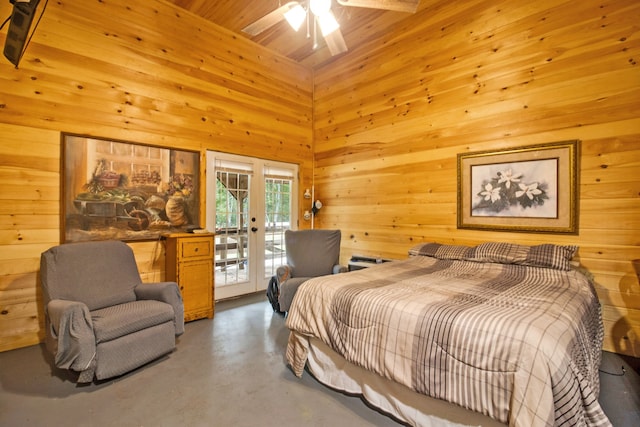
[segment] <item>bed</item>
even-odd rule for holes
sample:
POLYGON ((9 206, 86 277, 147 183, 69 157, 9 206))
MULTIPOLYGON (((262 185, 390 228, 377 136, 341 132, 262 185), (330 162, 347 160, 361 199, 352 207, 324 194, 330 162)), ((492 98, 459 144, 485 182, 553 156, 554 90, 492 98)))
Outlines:
POLYGON ((321 382, 345 392, 361 394, 369 403, 410 425, 443 425, 452 407, 479 414, 479 418, 519 427, 552 426, 611 426, 598 402, 599 386, 598 370, 601 358, 603 327, 599 302, 589 275, 570 264, 578 247, 548 244, 533 246, 489 242, 472 247, 434 243, 420 244, 410 250, 408 259, 381 264, 362 270, 311 279, 298 288, 286 320, 290 332, 286 358, 295 375, 302 376, 306 366, 321 382), (448 402, 442 411, 432 416, 431 410, 448 402))

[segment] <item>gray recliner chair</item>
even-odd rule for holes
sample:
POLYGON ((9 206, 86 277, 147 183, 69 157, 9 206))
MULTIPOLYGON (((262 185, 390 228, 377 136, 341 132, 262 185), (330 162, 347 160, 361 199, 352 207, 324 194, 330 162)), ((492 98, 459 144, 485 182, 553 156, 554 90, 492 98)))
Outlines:
POLYGON ((184 310, 179 288, 175 282, 165 282, 150 284, 142 284, 132 249, 121 241, 101 241, 59 245, 42 253, 40 274, 43 293, 46 328, 46 347, 53 354, 55 366, 79 372, 78 383, 92 382, 94 377, 99 380, 124 374, 174 350, 177 336, 184 332, 184 310))
POLYGON ((345 272, 347 268, 339 264, 341 236, 340 230, 310 229, 312 230, 285 230, 285 239, 287 264, 279 267, 276 272, 279 285, 279 296, 278 300, 281 312, 288 312, 296 292, 300 285, 310 278, 320 276, 345 272))

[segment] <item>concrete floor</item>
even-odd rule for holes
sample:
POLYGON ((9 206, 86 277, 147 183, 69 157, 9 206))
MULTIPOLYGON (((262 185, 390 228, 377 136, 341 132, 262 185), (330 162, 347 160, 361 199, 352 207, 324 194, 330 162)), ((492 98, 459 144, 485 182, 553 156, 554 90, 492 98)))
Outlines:
MULTIPOLYGON (((36 346, 0 353, 0 426, 120 426, 330 426, 334 427, 379 426, 399 426, 394 420, 369 408, 357 397, 346 396, 322 386, 307 373, 300 380, 284 365, 283 356, 288 334, 282 317, 273 313, 264 295, 261 293, 217 304, 213 321, 205 319, 188 323, 175 352, 151 364, 116 379, 80 386, 75 384, 70 374, 57 370, 53 372, 43 346, 36 346)), ((640 382, 635 358, 629 362, 611 353, 604 353, 603 370, 619 374, 623 365, 626 372, 622 377, 601 373, 602 383, 601 402, 615 427, 640 426, 640 382)))

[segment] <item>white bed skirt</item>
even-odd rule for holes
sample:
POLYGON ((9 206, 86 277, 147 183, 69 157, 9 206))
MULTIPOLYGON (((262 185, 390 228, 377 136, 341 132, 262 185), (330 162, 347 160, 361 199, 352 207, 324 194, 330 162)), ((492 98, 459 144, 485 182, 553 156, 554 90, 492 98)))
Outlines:
MULTIPOLYGON (((307 368, 316 379, 327 386, 350 394, 361 395, 368 403, 382 411, 412 426, 429 427, 446 427, 473 426, 504 427, 504 424, 478 413, 470 411, 451 403, 419 394, 402 385, 380 376, 348 362, 319 339, 309 338, 309 352, 307 362, 307 368)), ((298 334, 298 338, 305 339, 302 335, 298 334)))

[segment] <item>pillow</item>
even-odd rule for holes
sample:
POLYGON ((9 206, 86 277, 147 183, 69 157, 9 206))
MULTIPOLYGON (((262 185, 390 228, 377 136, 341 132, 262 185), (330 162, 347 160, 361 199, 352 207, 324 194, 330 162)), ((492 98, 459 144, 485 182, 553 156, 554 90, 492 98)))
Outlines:
POLYGON ((472 248, 460 245, 447 245, 431 242, 417 245, 409 250, 409 256, 430 256, 439 259, 462 260, 466 259, 466 255, 472 248))
POLYGON ((409 256, 430 256, 438 259, 463 260, 478 262, 487 262, 507 264, 514 264, 563 270, 567 271, 571 269, 571 260, 578 250, 578 246, 564 246, 552 244, 543 244, 535 246, 529 246, 503 242, 489 242, 473 247, 458 245, 447 245, 431 242, 416 245, 409 250, 409 256))
POLYGON ((571 267, 570 262, 579 247, 575 246, 563 246, 552 244, 543 244, 535 246, 528 246, 510 243, 491 242, 481 244, 472 249, 468 254, 467 260, 479 262, 491 262, 507 264, 515 264, 556 269, 568 271, 571 267))
POLYGON ((531 247, 526 260, 527 265, 542 267, 547 267, 567 271, 571 269, 571 261, 578 249, 578 247, 573 245, 563 246, 551 244, 543 244, 531 247))
POLYGON ((483 243, 473 248, 468 255, 467 260, 479 262, 489 262, 509 264, 519 264, 525 261, 528 250, 526 246, 511 243, 491 242, 483 243))

